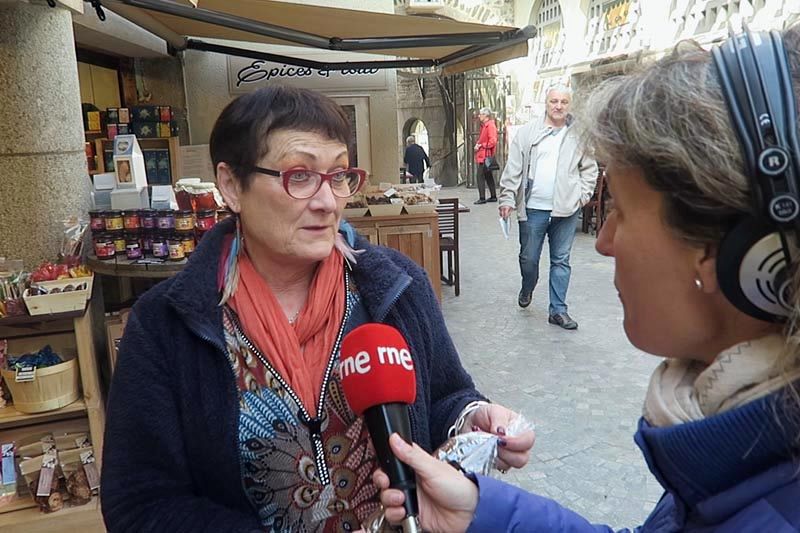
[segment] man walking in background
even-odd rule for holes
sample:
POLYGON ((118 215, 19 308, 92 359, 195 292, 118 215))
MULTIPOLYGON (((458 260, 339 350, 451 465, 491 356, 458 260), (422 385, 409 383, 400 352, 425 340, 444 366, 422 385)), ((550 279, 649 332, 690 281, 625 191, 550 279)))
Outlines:
POLYGON ((487 165, 487 158, 494 158, 498 136, 497 127, 492 116, 492 111, 488 108, 481 108, 478 115, 481 124, 478 141, 475 146, 476 179, 479 196, 478 200, 474 202, 477 205, 484 204, 487 202, 497 202, 496 190, 493 172, 487 165), (488 201, 485 196, 485 185, 488 184, 490 195, 488 201))
POLYGON ((578 325, 567 312, 566 296, 571 274, 569 259, 574 240, 579 209, 591 199, 597 178, 597 164, 581 144, 568 111, 571 103, 571 90, 563 85, 549 87, 546 96, 546 114, 520 128, 513 141, 500 182, 499 215, 506 220, 514 209, 519 223, 520 252, 519 256, 522 284, 518 297, 518 305, 524 308, 530 305, 539 274, 539 261, 545 237, 548 237, 550 256, 549 291, 549 322, 565 329, 577 329, 578 325))
POLYGON ((429 169, 431 165, 428 156, 423 148, 416 143, 416 138, 412 135, 407 137, 406 141, 407 145, 405 149, 404 160, 408 172, 413 176, 412 183, 423 183, 423 176, 427 165, 429 169))

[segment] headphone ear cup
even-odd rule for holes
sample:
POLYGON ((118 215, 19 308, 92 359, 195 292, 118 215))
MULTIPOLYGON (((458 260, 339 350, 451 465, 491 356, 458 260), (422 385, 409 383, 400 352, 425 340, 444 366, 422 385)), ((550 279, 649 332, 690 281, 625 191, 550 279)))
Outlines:
POLYGON ((782 303, 787 295, 781 293, 785 290, 784 283, 787 278, 788 263, 782 248, 779 234, 774 227, 751 217, 746 217, 727 233, 720 244, 716 262, 717 282, 724 295, 736 308, 750 316, 764 321, 783 321, 789 314, 789 309, 782 303))

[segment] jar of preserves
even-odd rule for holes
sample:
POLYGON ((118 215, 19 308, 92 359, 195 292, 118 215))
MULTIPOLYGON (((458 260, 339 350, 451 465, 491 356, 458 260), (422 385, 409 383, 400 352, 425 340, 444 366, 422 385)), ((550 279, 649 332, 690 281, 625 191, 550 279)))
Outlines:
POLYGON ((216 221, 216 211, 211 209, 201 210, 196 213, 196 226, 199 231, 204 232, 208 231, 215 225, 216 221))
POLYGON ((167 241, 169 253, 169 259, 172 261, 180 261, 185 259, 185 252, 180 238, 177 233, 173 233, 168 237, 167 241))
POLYGON ((138 235, 134 233, 127 233, 126 236, 126 245, 125 250, 127 259, 132 260, 141 259, 143 256, 143 251, 141 242, 138 235))
POLYGON ((124 254, 126 249, 126 238, 124 232, 120 230, 120 231, 111 232, 111 237, 113 241, 115 247, 116 253, 120 254, 124 254))
POLYGON ((143 255, 152 254, 153 246, 153 232, 149 231, 143 231, 141 238, 143 255))
POLYGON ((156 229, 157 226, 156 221, 156 210, 152 209, 144 209, 140 211, 140 224, 143 229, 156 229))
POLYGON ((217 222, 220 222, 224 220, 233 216, 233 212, 228 209, 219 209, 221 210, 217 210, 217 222))
POLYGON ((196 245, 194 230, 187 231, 177 232, 177 236, 181 243, 183 247, 185 256, 189 256, 194 250, 196 245))
POLYGON ((93 238, 95 255, 98 259, 103 260, 114 259, 116 251, 114 242, 110 235, 106 233, 100 233, 93 238))
POLYGON ((163 230, 173 230, 175 227, 175 212, 172 210, 161 210, 163 211, 158 211, 156 219, 156 225, 158 229, 163 230))
POLYGON ((131 210, 122 212, 124 230, 139 230, 141 226, 140 218, 140 214, 138 210, 131 210))
POLYGON ((105 211, 104 223, 105 221, 105 229, 108 231, 115 231, 122 230, 124 227, 123 218, 120 210, 116 210, 105 211))
POLYGON ((158 232, 153 235, 152 244, 152 253, 155 258, 165 259, 169 257, 169 250, 167 242, 167 236, 162 232, 158 232))
POLYGON ((190 210, 181 210, 176 213, 175 220, 175 229, 178 231, 190 231, 194 230, 195 223, 194 220, 194 213, 190 210))
POLYGON ((90 224, 91 232, 96 233, 102 232, 106 229, 105 226, 105 211, 99 210, 89 210, 90 224))

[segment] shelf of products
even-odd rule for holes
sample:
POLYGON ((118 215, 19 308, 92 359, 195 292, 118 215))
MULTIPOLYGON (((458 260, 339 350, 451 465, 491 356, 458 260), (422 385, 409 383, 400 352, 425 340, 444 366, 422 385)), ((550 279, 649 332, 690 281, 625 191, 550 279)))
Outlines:
MULTIPOLYGON (((23 413, 14 408, 13 400, 0 410, 0 433, 2 442, 17 442, 41 433, 51 433, 56 436, 76 432, 87 432, 91 442, 97 467, 101 468, 105 412, 98 360, 99 353, 105 350, 105 341, 102 328, 102 292, 99 284, 94 284, 91 298, 85 310, 48 315, 11 317, 0 320, 0 339, 8 340, 9 353, 25 353, 51 343, 54 350, 78 359, 80 397, 62 408, 36 413, 23 413)), ((0 507, 0 531, 11 533, 30 533, 60 531, 78 531, 85 532, 104 531, 98 498, 94 496, 88 504, 64 508, 49 514, 42 513, 31 497, 20 490, 16 498, 0 507)), ((18 477, 18 488, 23 481, 18 477)))
MULTIPOLYGON (((159 162, 158 155, 154 153, 161 151, 168 153, 170 181, 163 180, 159 180, 159 183, 150 183, 150 178, 148 178, 149 185, 160 184, 175 184, 180 178, 180 143, 178 137, 149 138, 136 138, 145 156, 145 164, 148 165, 149 152, 153 151, 155 159, 154 160, 157 166, 159 162)), ((113 150, 114 141, 106 138, 95 139, 95 151, 97 159, 97 173, 114 172, 113 167, 109 168, 105 161, 113 150)))

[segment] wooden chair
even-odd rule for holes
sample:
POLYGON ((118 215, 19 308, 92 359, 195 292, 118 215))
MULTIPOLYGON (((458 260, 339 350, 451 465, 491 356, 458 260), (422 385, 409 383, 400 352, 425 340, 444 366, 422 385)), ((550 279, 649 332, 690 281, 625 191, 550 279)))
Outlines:
POLYGON ((595 236, 599 234, 606 217, 606 200, 608 195, 605 183, 606 179, 604 169, 600 169, 594 194, 588 203, 583 206, 582 229, 584 233, 594 232, 595 236))
POLYGON ((459 202, 457 198, 440 199, 437 208, 439 232, 440 261, 442 276, 442 282, 455 287, 455 295, 460 296, 460 272, 459 249, 459 202), (444 275, 444 255, 447 255, 447 276, 444 275))

